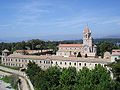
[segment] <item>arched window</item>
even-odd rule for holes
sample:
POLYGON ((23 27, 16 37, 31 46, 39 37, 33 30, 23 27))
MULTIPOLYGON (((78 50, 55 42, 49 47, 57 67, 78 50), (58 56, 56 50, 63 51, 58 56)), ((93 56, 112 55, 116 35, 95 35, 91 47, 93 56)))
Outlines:
POLYGON ((87 33, 85 37, 87 38, 87 33))
POLYGON ((94 65, 97 66, 97 64, 94 65))
POLYGON ((71 62, 68 64, 71 65, 71 62))
POLYGON ((85 56, 86 59, 88 57, 86 53, 85 56))
POLYGON ((73 64, 76 66, 76 63, 73 64))

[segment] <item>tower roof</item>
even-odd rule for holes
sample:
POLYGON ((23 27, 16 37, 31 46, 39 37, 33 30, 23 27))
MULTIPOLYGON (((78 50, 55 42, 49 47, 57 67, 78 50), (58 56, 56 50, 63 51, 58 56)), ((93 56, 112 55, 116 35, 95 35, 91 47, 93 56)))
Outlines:
POLYGON ((83 29, 83 33, 90 33, 91 32, 88 26, 85 26, 84 31, 83 29))
POLYGON ((6 49, 1 52, 8 52, 10 51, 6 49))

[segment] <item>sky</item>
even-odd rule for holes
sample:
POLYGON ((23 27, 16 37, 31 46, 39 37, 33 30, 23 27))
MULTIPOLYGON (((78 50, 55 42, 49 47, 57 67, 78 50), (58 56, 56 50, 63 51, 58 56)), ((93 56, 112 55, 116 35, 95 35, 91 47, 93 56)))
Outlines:
POLYGON ((18 40, 33 39, 37 38, 45 40, 59 40, 78 39, 82 39, 82 34, 84 28, 87 24, 92 32, 92 36, 95 38, 99 38, 111 36, 116 36, 120 37, 120 0, 0 0, 0 40, 18 40))

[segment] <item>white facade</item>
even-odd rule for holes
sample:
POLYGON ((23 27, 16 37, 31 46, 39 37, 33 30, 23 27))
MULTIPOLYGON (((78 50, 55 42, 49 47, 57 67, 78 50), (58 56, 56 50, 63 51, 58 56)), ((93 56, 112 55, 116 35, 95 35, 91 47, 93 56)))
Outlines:
POLYGON ((6 53, 2 55, 2 64, 7 66, 16 67, 27 68, 27 64, 31 61, 32 62, 34 62, 43 69, 46 69, 52 66, 57 66, 61 68, 75 67, 78 70, 83 68, 84 67, 88 67, 86 68, 93 69, 97 64, 101 64, 103 66, 108 63, 109 63, 111 62, 107 60, 107 61, 103 59, 93 58, 85 58, 71 57, 67 57, 51 56, 44 56, 46 55, 40 56, 25 55, 19 54, 12 54, 8 55, 7 53, 9 52, 3 52, 6 53))

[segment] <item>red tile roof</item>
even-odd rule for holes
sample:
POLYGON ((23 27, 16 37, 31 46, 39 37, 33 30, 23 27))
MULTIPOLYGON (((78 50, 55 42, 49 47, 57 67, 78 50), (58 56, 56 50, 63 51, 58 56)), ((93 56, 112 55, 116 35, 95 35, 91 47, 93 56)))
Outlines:
POLYGON ((59 47, 82 47, 82 44, 59 44, 59 47))
POLYGON ((112 50, 112 55, 115 56, 120 56, 120 49, 115 49, 117 50, 112 50))

